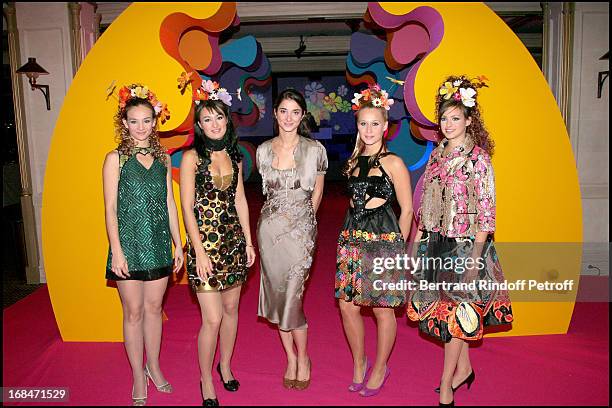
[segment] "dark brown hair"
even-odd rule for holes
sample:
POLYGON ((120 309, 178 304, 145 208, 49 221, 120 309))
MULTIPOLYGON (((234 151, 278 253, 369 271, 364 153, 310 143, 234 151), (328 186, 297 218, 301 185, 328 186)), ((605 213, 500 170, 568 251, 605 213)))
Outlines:
MULTIPOLYGON (((452 95, 449 99, 445 99, 444 95, 440 95, 438 90, 436 100, 436 116, 438 127, 442 116, 448 109, 455 108, 460 108, 465 118, 471 118, 471 122, 466 131, 472 139, 475 144, 483 149, 492 157, 495 145, 486 128, 482 119, 480 105, 478 101, 478 93, 472 97, 476 100, 474 107, 469 107, 464 105, 461 99, 455 99, 452 95)), ((461 76, 450 76, 442 82, 441 89, 447 81, 452 84, 462 82, 456 86, 458 92, 459 88, 471 88, 476 89, 488 86, 484 82, 477 80, 470 80, 465 75, 461 76)))

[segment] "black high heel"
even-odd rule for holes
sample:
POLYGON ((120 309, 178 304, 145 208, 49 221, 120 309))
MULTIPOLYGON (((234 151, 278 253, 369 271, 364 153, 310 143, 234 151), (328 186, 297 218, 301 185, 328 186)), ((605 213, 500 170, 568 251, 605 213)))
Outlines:
MULTIPOLYGON (((457 385, 457 387, 453 387, 451 386, 452 391, 454 392, 462 386, 462 385, 467 384, 467 388, 470 389, 471 385, 475 379, 475 373, 473 369, 472 371, 464 381, 457 385)), ((440 389, 438 386, 435 390, 436 393, 440 393, 440 389)))
POLYGON ((219 403, 217 398, 210 398, 204 399, 204 397, 202 389, 202 383, 200 380, 200 392, 202 396, 202 406, 219 406, 219 403))
POLYGON ((443 403, 439 402, 439 406, 448 407, 454 407, 454 396, 455 388, 454 390, 452 386, 451 387, 453 398, 450 403, 443 403))
MULTIPOLYGON (((220 365, 220 361, 216 367, 218 374, 219 372, 221 382, 222 382, 224 387, 227 391, 234 392, 238 390, 240 385, 240 383, 235 379, 225 382, 221 373, 220 365)), ((233 372, 232 375, 233 377, 233 372)))

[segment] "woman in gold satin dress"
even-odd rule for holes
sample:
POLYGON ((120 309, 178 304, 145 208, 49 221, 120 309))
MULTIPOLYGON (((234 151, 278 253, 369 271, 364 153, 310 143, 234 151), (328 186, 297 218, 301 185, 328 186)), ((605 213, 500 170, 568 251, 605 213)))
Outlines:
POLYGON ((325 149, 319 142, 309 138, 309 131, 307 123, 309 119, 304 98, 300 93, 290 88, 279 95, 274 105, 274 114, 278 128, 278 136, 258 146, 256 157, 258 169, 262 177, 263 191, 267 198, 263 206, 258 224, 257 235, 261 260, 261 277, 259 297, 258 315, 277 325, 288 363, 282 383, 286 388, 302 390, 310 384, 310 359, 307 352, 307 324, 302 305, 305 282, 308 278, 313 256, 317 231, 315 215, 321 201, 325 173, 327 169, 327 157, 325 149))

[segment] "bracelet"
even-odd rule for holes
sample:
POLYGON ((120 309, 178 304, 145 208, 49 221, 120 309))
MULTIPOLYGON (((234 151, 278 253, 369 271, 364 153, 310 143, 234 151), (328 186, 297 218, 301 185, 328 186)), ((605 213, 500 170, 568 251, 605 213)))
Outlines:
POLYGON ((252 245, 246 245, 246 247, 250 247, 254 248, 254 246, 252 245))

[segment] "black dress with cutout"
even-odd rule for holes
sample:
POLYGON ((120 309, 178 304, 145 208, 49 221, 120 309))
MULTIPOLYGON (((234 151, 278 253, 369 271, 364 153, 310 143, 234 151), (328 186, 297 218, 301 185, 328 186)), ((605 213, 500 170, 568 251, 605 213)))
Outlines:
MULTIPOLYGON (((359 156, 357 165, 359 169, 358 175, 349 177, 348 188, 352 201, 352 207, 349 207, 338 241, 337 250, 337 268, 335 280, 335 297, 362 306, 385 307, 399 307, 405 303, 405 291, 396 289, 403 280, 404 272, 398 269, 377 270, 374 266, 376 258, 395 257, 404 253, 404 242, 397 218, 392 207, 395 197, 394 185, 378 159, 370 165, 368 156, 359 156), (383 204, 374 208, 365 208, 374 197, 386 200, 383 204), (370 169, 380 169, 381 175, 369 175, 370 169)), ((380 154, 379 159, 387 155, 392 153, 380 154)))

